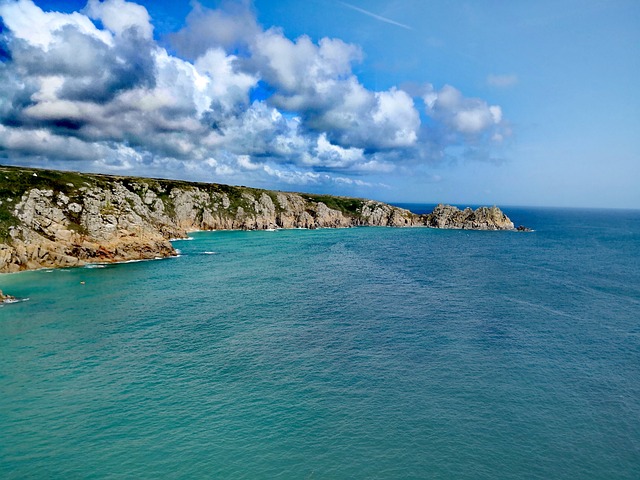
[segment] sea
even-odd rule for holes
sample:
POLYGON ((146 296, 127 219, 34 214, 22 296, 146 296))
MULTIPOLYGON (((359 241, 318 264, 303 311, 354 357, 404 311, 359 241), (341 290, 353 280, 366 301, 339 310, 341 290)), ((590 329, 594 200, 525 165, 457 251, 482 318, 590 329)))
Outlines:
MULTIPOLYGON (((195 232, 188 240, 174 241, 180 257, 153 261, 0 275, 0 289, 23 300, 0 307, 0 479, 640 479, 640 211, 521 208, 503 208, 514 222, 533 228, 533 232, 499 232, 373 227, 345 229, 195 232)), ((409 205, 415 211, 427 211, 431 206, 409 205)))

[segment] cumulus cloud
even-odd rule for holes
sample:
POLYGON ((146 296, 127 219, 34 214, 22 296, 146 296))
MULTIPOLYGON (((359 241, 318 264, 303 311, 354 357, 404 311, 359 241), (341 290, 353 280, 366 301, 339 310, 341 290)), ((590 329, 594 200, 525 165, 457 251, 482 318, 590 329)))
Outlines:
POLYGON ((54 33, 66 26, 72 25, 81 33, 93 36, 106 43, 110 43, 112 37, 109 32, 96 28, 89 18, 78 12, 70 14, 55 12, 45 12, 34 4, 31 0, 19 0, 0 4, 0 15, 3 19, 3 23, 10 29, 13 37, 27 41, 31 45, 41 48, 46 52, 53 39, 54 33))
POLYGON ((315 45, 308 36, 303 36, 294 41, 287 39, 280 30, 272 28, 258 35, 252 45, 252 63, 263 79, 276 89, 276 93, 268 100, 271 104, 282 110, 299 112, 308 128, 317 132, 326 132, 330 139, 345 147, 376 148, 408 147, 415 143, 420 123, 419 115, 410 96, 406 92, 393 88, 389 91, 375 92, 366 89, 352 72, 352 64, 362 59, 360 48, 337 39, 323 38, 315 45))
POLYGON ((113 0, 105 2, 98 0, 89 0, 84 11, 90 18, 100 20, 107 29, 117 35, 121 35, 129 29, 136 29, 139 35, 150 40, 153 35, 153 28, 150 17, 147 11, 143 6, 123 0, 113 0))
POLYGON ((332 144, 327 138, 327 134, 321 134, 317 139, 316 144, 302 154, 302 162, 307 165, 314 166, 321 166, 332 169, 343 169, 365 160, 363 149, 355 148, 345 148, 332 144))
POLYGON ((34 129, 26 130, 18 128, 7 127, 0 125, 0 151, 9 152, 16 157, 27 156, 35 156, 45 158, 77 160, 87 161, 105 155, 108 151, 99 145, 84 142, 75 138, 56 135, 46 129, 34 129))
POLYGON ((446 85, 438 91, 429 84, 423 97, 428 113, 431 117, 445 124, 454 131, 464 135, 477 136, 494 129, 502 123, 502 109, 498 106, 490 105, 482 99, 464 97, 460 91, 450 85, 446 85))
POLYGON ((0 158, 21 163, 65 165, 85 169, 274 185, 336 185, 364 187, 380 184, 364 179, 403 170, 397 166, 437 161, 447 147, 473 141, 499 142, 506 134, 501 109, 480 99, 468 98, 450 85, 438 90, 428 84, 420 93, 396 87, 381 91, 368 90, 352 69, 364 57, 361 48, 338 39, 323 38, 316 42, 306 35, 290 40, 280 28, 262 29, 249 2, 228 2, 213 11, 195 2, 183 29, 169 37, 177 56, 155 41, 152 20, 144 7, 127 0, 89 0, 83 10, 69 14, 43 11, 30 0, 6 0, 0 3, 0 17, 5 28, 0 43, 0 158), (416 100, 427 107, 420 113, 416 100))
POLYGON ((187 58, 194 59, 203 54, 209 49, 218 47, 232 52, 247 46, 261 31, 248 1, 235 1, 227 0, 216 10, 203 7, 197 0, 193 4, 193 9, 187 17, 185 28, 169 36, 173 45, 181 55, 187 58))
POLYGON ((236 65, 237 56, 232 55, 228 55, 220 48, 211 48, 196 60, 194 65, 196 70, 202 75, 206 75, 209 81, 209 90, 212 102, 217 101, 221 107, 230 109, 236 104, 247 104, 250 90, 256 86, 259 77, 237 70, 236 65))
MULTIPOLYGON (((302 108, 310 106, 319 101, 318 93, 330 93, 329 88, 344 80, 353 78, 351 72, 351 62, 360 59, 362 54, 359 48, 336 39, 322 38, 317 46, 308 36, 302 36, 293 41, 285 37, 281 30, 272 28, 258 35, 253 42, 253 61, 265 80, 278 89, 278 96, 284 104, 288 98, 292 108, 302 108)), ((331 102, 328 98, 323 102, 331 102)))

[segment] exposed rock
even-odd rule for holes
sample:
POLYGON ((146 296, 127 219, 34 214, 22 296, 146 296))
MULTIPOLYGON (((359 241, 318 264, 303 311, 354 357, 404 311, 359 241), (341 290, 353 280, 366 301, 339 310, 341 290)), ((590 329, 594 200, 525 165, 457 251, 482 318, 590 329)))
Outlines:
POLYGON ((364 202, 361 213, 362 225, 381 226, 391 226, 396 227, 422 225, 420 216, 414 214, 407 210, 398 208, 387 204, 368 200, 364 202))
POLYGON ((0 304, 7 303, 11 303, 16 301, 16 298, 10 295, 5 295, 0 289, 0 304))
POLYGON ((111 262, 173 256, 176 252, 169 241, 173 238, 184 238, 189 231, 202 230, 298 228, 337 228, 357 226, 422 226, 490 230, 513 229, 513 224, 497 207, 459 210, 455 207, 440 205, 429 215, 420 215, 386 204, 369 200, 261 190, 242 187, 163 180, 142 179, 38 170, 38 177, 33 177, 34 170, 11 167, 0 167, 8 175, 0 179, 0 188, 15 193, 18 199, 14 205, 6 197, 0 207, 1 219, 9 219, 7 224, 0 221, 0 272, 11 272, 29 269, 78 266, 93 262, 111 262), (30 182, 25 186, 24 180, 27 175, 30 182), (21 181, 12 182, 10 176, 21 181))
POLYGON ((480 207, 474 211, 470 208, 466 208, 461 211, 456 207, 448 205, 439 204, 431 213, 423 216, 425 225, 434 228, 457 229, 490 230, 514 230, 513 222, 497 207, 480 207))

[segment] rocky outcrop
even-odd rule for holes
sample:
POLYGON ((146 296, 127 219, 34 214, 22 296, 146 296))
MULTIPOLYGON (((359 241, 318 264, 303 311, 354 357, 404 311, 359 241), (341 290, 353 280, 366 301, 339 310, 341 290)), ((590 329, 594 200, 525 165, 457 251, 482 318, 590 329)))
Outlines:
POLYGON ((12 303, 16 301, 16 298, 10 295, 5 295, 0 289, 0 304, 8 303, 12 303))
POLYGON ((454 207, 440 205, 429 215, 416 215, 407 210, 379 202, 352 198, 268 191, 243 187, 164 180, 82 174, 6 167, 0 167, 0 272, 11 272, 30 269, 79 266, 89 263, 149 259, 176 255, 169 239, 186 237, 188 231, 201 230, 300 228, 336 228, 358 226, 429 226, 438 228, 513 229, 511 221, 496 207, 460 211, 454 207))
POLYGON ((461 210, 454 206, 439 204, 431 213, 423 216, 425 225, 434 228, 457 229, 490 230, 514 230, 514 223, 496 206, 490 207, 481 207, 475 210, 468 208, 461 210))
POLYGON ((396 227, 401 226, 412 226, 425 225, 422 217, 414 214, 407 210, 394 207, 390 205, 368 200, 364 202, 361 212, 362 225, 392 226, 396 227))
POLYGON ((168 239, 174 236, 184 236, 184 231, 179 228, 160 210, 162 204, 145 205, 141 197, 124 188, 121 183, 115 182, 109 189, 81 187, 72 198, 63 192, 46 189, 33 188, 26 191, 13 210, 13 215, 19 222, 9 228, 7 240, 0 245, 0 272, 10 272, 29 269, 78 266, 91 262, 107 262, 157 258, 176 254, 168 239))

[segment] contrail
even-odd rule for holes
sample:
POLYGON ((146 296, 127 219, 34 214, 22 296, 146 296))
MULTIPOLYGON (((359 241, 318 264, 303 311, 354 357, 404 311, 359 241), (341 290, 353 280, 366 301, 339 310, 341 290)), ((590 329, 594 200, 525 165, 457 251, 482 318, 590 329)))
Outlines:
POLYGON ((395 21, 385 17, 381 16, 369 11, 350 4, 345 2, 340 1, 339 3, 346 7, 364 14, 386 23, 388 23, 409 30, 413 30, 413 28, 409 26, 395 21))

